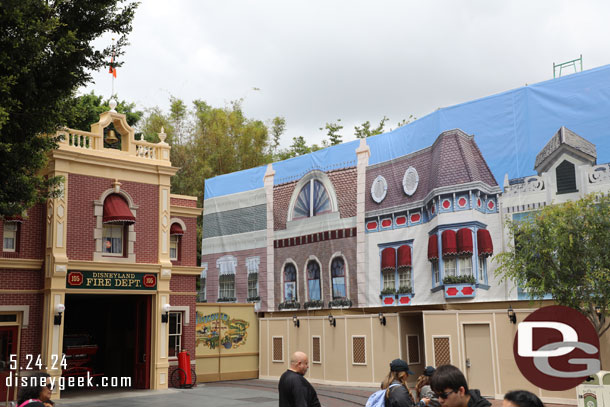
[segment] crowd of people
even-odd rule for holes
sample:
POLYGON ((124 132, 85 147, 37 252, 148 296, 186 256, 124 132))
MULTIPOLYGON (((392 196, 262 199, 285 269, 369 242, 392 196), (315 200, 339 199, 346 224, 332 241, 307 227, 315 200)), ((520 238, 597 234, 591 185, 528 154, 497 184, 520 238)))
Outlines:
MULTIPOLYGON (((367 405, 382 405, 390 407, 491 407, 490 401, 480 395, 480 391, 475 389, 469 389, 465 376, 458 368, 452 365, 443 365, 436 368, 429 366, 424 369, 423 374, 418 377, 414 388, 410 389, 408 383, 409 375, 414 375, 405 361, 400 359, 394 359, 390 364, 390 369, 388 374, 381 383, 381 390, 372 395, 367 405)), ((309 366, 308 356, 302 352, 295 352, 290 359, 290 367, 281 377, 278 385, 279 395, 279 407, 321 407, 315 388, 304 378, 309 366)), ((525 390, 516 390, 506 393, 503 402, 503 407, 544 407, 542 401, 534 394, 525 390)))

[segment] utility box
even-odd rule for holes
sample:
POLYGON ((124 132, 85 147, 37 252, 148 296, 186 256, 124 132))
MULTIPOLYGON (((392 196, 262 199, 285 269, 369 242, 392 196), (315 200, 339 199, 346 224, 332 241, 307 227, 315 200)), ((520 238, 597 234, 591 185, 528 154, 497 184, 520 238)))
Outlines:
POLYGON ((577 399, 578 407, 610 407, 610 371, 601 371, 596 374, 589 376, 585 382, 577 387, 577 399))

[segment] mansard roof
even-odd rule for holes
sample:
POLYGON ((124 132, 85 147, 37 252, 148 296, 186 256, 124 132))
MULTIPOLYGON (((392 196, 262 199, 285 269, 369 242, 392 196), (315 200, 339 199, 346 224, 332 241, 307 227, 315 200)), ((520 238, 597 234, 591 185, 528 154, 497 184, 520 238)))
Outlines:
POLYGON ((374 202, 367 192, 366 209, 368 211, 392 207, 422 201, 434 190, 446 192, 453 190, 459 190, 461 185, 465 184, 482 183, 488 186, 490 191, 499 189, 498 185, 472 136, 458 129, 441 132, 432 146, 395 159, 371 166, 367 170, 366 189, 370 190, 372 183, 378 175, 382 175, 388 183, 387 195, 380 205, 374 202), (419 176, 419 184, 413 196, 407 196, 403 189, 402 182, 405 171, 410 167, 415 168, 419 176))
POLYGON ((576 151, 578 155, 588 161, 593 165, 595 164, 597 157, 596 149, 595 145, 585 139, 567 128, 562 126, 538 154, 535 161, 534 170, 540 173, 545 171, 551 165, 559 150, 564 150, 567 146, 568 150, 576 151))

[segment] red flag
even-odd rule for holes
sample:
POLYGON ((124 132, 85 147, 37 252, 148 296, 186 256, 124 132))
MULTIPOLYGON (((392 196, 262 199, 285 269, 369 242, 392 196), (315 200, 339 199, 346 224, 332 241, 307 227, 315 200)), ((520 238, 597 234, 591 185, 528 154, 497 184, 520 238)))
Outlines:
POLYGON ((109 73, 111 73, 115 79, 117 75, 116 67, 115 69, 114 64, 114 50, 111 57, 111 59, 109 67, 109 73))

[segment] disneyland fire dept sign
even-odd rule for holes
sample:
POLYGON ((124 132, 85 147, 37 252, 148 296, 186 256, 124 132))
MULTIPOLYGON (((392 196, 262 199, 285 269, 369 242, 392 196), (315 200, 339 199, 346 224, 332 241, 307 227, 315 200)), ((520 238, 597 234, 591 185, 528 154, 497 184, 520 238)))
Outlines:
POLYGON ((152 274, 113 272, 79 271, 71 271, 67 273, 66 288, 81 289, 108 289, 131 290, 156 290, 157 282, 157 276, 152 274))

